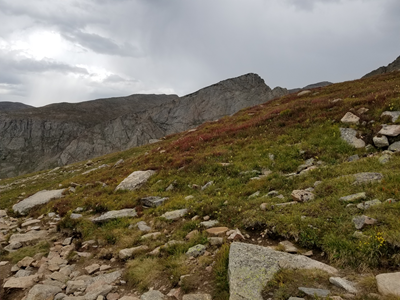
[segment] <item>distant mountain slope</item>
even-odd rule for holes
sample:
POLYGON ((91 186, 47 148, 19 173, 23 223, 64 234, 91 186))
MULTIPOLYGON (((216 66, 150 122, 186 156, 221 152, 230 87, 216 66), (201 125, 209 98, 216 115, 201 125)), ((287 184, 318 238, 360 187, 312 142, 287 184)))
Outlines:
POLYGON ((396 71, 400 71, 400 55, 399 57, 387 66, 386 67, 384 66, 377 68, 379 69, 374 70, 367 74, 362 77, 363 78, 365 78, 373 76, 391 72, 396 71))
POLYGON ((313 84, 310 84, 302 88, 297 88, 291 89, 290 88, 289 93, 295 93, 300 91, 303 90, 316 88, 323 87, 333 84, 332 82, 324 81, 316 83, 313 84))
POLYGON ((248 74, 235 78, 225 80, 186 96, 180 97, 173 95, 133 95, 125 97, 102 99, 77 103, 62 103, 48 105, 44 107, 10 112, 0 112, 0 178, 14 176, 29 172, 71 163, 116 151, 123 150, 148 143, 150 139, 155 139, 192 128, 207 121, 216 120, 226 115, 230 115, 244 108, 259 104, 280 96, 287 94, 287 90, 278 87, 273 90, 256 74, 248 74))
POLYGON ((2 112, 6 112, 17 111, 31 108, 34 109, 34 107, 21 103, 17 102, 1 101, 0 104, 0 113, 2 112))

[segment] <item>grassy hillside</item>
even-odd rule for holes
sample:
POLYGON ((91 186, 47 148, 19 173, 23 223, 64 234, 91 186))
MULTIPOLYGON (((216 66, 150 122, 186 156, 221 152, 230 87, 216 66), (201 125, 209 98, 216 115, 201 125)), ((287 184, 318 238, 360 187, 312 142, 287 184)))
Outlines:
MULTIPOLYGON (((355 149, 341 139, 339 127, 350 127, 339 122, 346 112, 352 111, 361 118, 361 125, 350 125, 360 132, 365 142, 373 145, 372 139, 388 119, 379 117, 382 112, 400 110, 400 71, 365 79, 337 84, 315 89, 303 97, 293 94, 239 112, 233 116, 201 125, 197 130, 169 136, 161 142, 98 158, 91 164, 79 163, 54 170, 1 181, 0 209, 8 209, 19 200, 43 189, 55 189, 77 183, 75 190, 66 192, 65 197, 31 212, 33 217, 53 211, 64 217, 59 229, 79 231, 83 240, 97 239, 114 255, 121 249, 138 245, 148 245, 151 250, 171 239, 183 241, 187 233, 195 229, 201 231, 195 238, 163 251, 159 257, 140 256, 128 262, 127 281, 134 287, 143 290, 151 286, 164 285, 173 287, 188 270, 183 257, 187 249, 194 245, 207 242, 206 234, 199 224, 206 215, 219 222, 219 226, 238 228, 247 236, 246 242, 264 244, 285 239, 291 240, 304 250, 314 250, 315 257, 340 268, 348 268, 356 272, 373 272, 398 270, 400 265, 400 231, 399 227, 400 207, 399 195, 400 169, 400 156, 395 152, 385 165, 378 161, 382 151, 374 148, 355 149), (73 220, 68 217, 76 207, 84 207, 84 216, 89 217, 110 210, 136 207, 140 218, 118 220, 99 225, 93 224, 88 218, 73 220), (133 171, 150 169, 158 172, 138 191, 114 191, 117 185, 133 171), (368 200, 379 199, 383 204, 362 210, 338 198, 365 191, 368 200), (140 233, 127 227, 143 219, 163 234, 156 240, 140 240, 140 233), (275 205, 292 201, 291 191, 314 187, 315 200, 284 206, 275 205), (363 237, 353 236, 356 230, 352 218, 364 214, 378 220, 378 224, 361 229, 363 237), (383 181, 356 185, 353 174, 362 172, 378 172, 383 174, 383 181), (139 200, 147 196, 170 197, 164 206, 144 210, 139 200), (189 217, 176 221, 169 221, 160 217, 164 212, 184 208, 189 209, 189 217), (317 168, 301 174, 295 174, 309 158, 317 168), (110 165, 83 176, 83 172, 104 164, 110 165), (348 157, 359 154, 360 160, 348 162, 348 157), (284 197, 265 196, 273 190, 284 197), (203 190, 198 188, 211 181, 212 185, 203 190), (113 167, 119 159, 124 159, 123 163, 113 167), (367 112, 359 113, 359 108, 367 108, 367 112), (199 216, 198 220, 190 220, 194 216, 199 216), (191 194, 192 199, 184 199, 191 194)), ((217 299, 227 298, 226 265, 228 246, 227 241, 217 255, 213 273, 208 275, 204 269, 213 261, 205 257, 195 268, 212 283, 212 290, 217 299)), ((196 290, 201 283, 189 282, 184 285, 187 290, 196 290)))

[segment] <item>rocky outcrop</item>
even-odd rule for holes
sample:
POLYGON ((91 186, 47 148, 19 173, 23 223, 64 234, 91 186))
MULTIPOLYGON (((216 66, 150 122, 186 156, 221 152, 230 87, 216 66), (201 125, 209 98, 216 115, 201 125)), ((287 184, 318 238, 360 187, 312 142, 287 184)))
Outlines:
POLYGON ((235 113, 241 109, 263 103, 274 98, 287 94, 287 89, 278 88, 272 89, 267 86, 262 78, 255 74, 247 74, 239 77, 226 80, 200 90, 192 94, 182 97, 174 95, 133 95, 126 97, 103 99, 78 103, 64 103, 54 104, 39 108, 30 108, 8 112, 0 110, 0 174, 0 178, 11 177, 33 171, 64 165, 117 151, 125 150, 137 146, 145 144, 152 140, 195 127, 207 121, 212 121, 235 113))
POLYGON ((363 78, 365 78, 377 75, 388 73, 395 71, 399 71, 400 69, 400 55, 399 57, 387 66, 386 67, 384 66, 377 68, 379 69, 374 70, 367 74, 362 77, 363 78))

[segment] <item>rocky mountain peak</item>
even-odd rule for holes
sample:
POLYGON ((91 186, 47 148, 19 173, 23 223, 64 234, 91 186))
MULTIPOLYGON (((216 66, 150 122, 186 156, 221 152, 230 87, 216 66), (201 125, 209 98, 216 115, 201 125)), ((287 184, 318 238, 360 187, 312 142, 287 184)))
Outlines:
POLYGON ((400 55, 399 57, 387 66, 386 67, 384 66, 377 68, 379 69, 374 70, 367 74, 362 77, 363 78, 365 78, 381 74, 383 74, 396 71, 400 71, 400 55))

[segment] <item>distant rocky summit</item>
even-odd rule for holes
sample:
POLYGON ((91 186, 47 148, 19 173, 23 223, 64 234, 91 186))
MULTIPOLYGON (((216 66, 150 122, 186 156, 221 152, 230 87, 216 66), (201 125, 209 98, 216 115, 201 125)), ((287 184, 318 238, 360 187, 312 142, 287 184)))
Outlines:
POLYGON ((264 80, 256 74, 248 74, 225 80, 188 95, 181 97, 174 95, 133 95, 125 97, 102 99, 77 103, 63 103, 53 104, 38 108, 17 109, 17 105, 0 106, 0 178, 10 177, 44 169, 64 165, 121 150, 149 143, 150 140, 186 130, 197 126, 207 121, 216 120, 224 116, 233 114, 241 109, 263 103, 274 98, 288 94, 287 90, 279 87, 272 89, 265 84, 264 80))
POLYGON ((3 112, 17 111, 30 108, 34 108, 33 107, 22 103, 5 101, 1 101, 0 104, 0 113, 3 112))
POLYGON ((367 74, 362 77, 362 78, 366 78, 369 77, 386 73, 389 73, 395 71, 400 71, 400 55, 399 57, 387 66, 386 67, 384 66, 377 68, 379 69, 374 70, 367 74))

